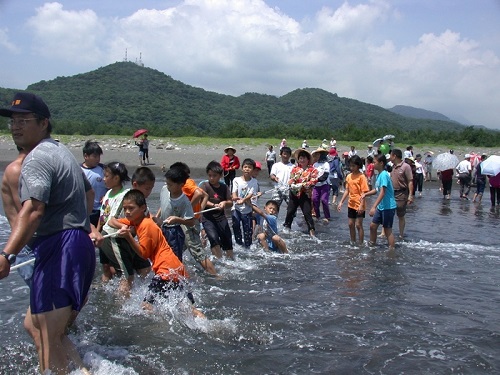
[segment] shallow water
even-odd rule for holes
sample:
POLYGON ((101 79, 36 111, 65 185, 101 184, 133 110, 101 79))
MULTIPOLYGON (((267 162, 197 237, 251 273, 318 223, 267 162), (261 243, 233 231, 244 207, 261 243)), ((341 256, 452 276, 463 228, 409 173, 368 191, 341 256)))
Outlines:
MULTIPOLYGON (((207 321, 190 318, 185 300, 180 296, 159 307, 154 315, 148 315, 139 308, 147 282, 136 283, 130 300, 125 304, 116 297, 113 284, 103 287, 98 282, 99 270, 88 304, 83 310, 71 335, 87 365, 97 374, 307 374, 434 374, 491 374, 500 372, 500 315, 497 310, 500 303, 500 253, 497 240, 500 217, 499 210, 489 210, 488 192, 483 206, 457 200, 443 201, 438 190, 424 190, 424 194, 407 213, 407 240, 398 244, 394 255, 388 255, 384 241, 375 249, 349 247, 346 212, 332 212, 333 220, 328 226, 318 225, 319 243, 308 238, 294 222, 292 234, 285 237, 291 252, 286 256, 265 253, 257 247, 247 251, 235 247, 237 259, 215 263, 224 279, 218 280, 208 277, 197 269, 189 255, 185 257, 193 282, 193 291, 198 305, 208 317, 207 321)), ((28 302, 28 289, 16 273, 0 282, 0 374, 36 373, 37 360, 33 345, 21 325, 28 302)), ((0 216, 0 241, 4 243, 9 233, 5 218, 0 216)), ((152 212, 157 208, 159 185, 149 201, 152 212)), ((363 224, 368 236, 368 217, 363 224)))

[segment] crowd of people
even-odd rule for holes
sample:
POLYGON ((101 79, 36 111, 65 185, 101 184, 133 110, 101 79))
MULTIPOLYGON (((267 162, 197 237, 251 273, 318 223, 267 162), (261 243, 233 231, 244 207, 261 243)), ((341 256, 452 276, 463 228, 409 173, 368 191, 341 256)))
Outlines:
MULTIPOLYGON (((206 166, 206 178, 198 184, 191 178, 189 166, 182 162, 174 163, 164 170, 165 183, 160 192, 160 207, 157 212, 150 212, 147 202, 157 178, 145 164, 149 163, 147 133, 140 139, 140 165, 130 177, 126 165, 119 161, 101 164, 103 150, 97 142, 88 140, 83 147, 83 162, 79 163, 65 146, 51 138, 50 110, 41 98, 30 93, 17 93, 10 108, 0 110, 0 115, 10 118, 9 127, 20 155, 5 169, 2 184, 2 197, 4 209, 12 231, 0 257, 0 279, 9 275, 11 266, 20 265, 19 272, 30 288, 30 301, 24 324, 38 351, 41 372, 66 373, 70 363, 86 372, 76 349, 65 333, 87 301, 89 289, 95 273, 97 248, 103 284, 117 277, 119 296, 128 297, 136 275, 145 278, 153 272, 143 303, 144 310, 152 310, 157 301, 175 292, 185 294, 195 317, 205 318, 186 284, 189 276, 182 259, 186 250, 208 275, 219 277, 213 261, 223 257, 234 258, 234 243, 247 250, 256 241, 264 250, 283 254, 288 253, 286 238, 278 232, 278 215, 284 201, 287 205, 282 234, 289 234, 300 207, 309 236, 316 240, 316 224, 329 225, 332 205, 339 213, 347 202, 347 225, 352 246, 375 246, 378 237, 386 236, 390 251, 394 250, 396 240, 392 229, 395 215, 398 219, 399 238, 404 239, 406 206, 413 204, 415 195, 421 195, 423 182, 432 179, 432 154, 414 155, 411 145, 402 151, 391 142, 375 147, 370 144, 362 157, 354 146, 340 155, 335 138, 325 139, 311 153, 306 139, 297 150, 292 150, 283 138, 278 155, 271 144, 262 160, 267 166, 268 177, 274 184, 273 189, 263 193, 260 187, 262 163, 250 158, 239 159, 235 146, 227 146, 220 161, 209 161, 206 166), (365 242, 363 222, 367 213, 372 218, 369 227, 369 241, 365 242), (271 193, 271 197, 264 201, 264 193, 271 193), (212 257, 204 250, 207 243, 212 257), (124 187, 130 180, 131 188, 124 187)), ((461 199, 467 198, 473 176, 477 187, 474 200, 481 201, 487 179, 478 165, 473 168, 467 155, 449 177, 447 171, 438 171, 445 198, 449 196, 454 171, 458 174, 461 199)), ((493 206, 500 197, 497 176, 489 178, 493 206)))

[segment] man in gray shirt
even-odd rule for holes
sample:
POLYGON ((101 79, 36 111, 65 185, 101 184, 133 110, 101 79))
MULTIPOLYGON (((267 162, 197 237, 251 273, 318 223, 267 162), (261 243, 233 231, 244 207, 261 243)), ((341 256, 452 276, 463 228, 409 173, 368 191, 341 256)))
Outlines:
POLYGON ((74 346, 65 333, 66 328, 76 316, 85 303, 95 269, 95 249, 89 236, 90 228, 87 206, 87 191, 91 190, 75 158, 67 148, 49 137, 52 129, 49 109, 40 97, 24 92, 16 94, 9 109, 0 109, 0 116, 11 117, 9 125, 14 142, 29 153, 23 161, 19 183, 19 191, 22 207, 13 225, 11 234, 0 256, 0 279, 8 276, 11 264, 15 261, 15 256, 30 240, 36 259, 33 273, 29 307, 25 319, 25 326, 32 337, 39 353, 40 370, 43 374, 48 371, 56 373, 68 371, 70 358, 79 368, 84 366, 74 346))

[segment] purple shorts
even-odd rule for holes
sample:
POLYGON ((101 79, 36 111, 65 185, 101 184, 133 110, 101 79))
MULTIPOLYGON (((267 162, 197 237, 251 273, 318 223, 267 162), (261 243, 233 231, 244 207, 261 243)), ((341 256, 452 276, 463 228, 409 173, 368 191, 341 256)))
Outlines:
POLYGON ((47 312, 56 309, 71 306, 73 310, 80 311, 84 304, 94 275, 96 261, 95 248, 88 234, 84 230, 76 229, 69 229, 47 236, 36 238, 32 246, 36 260, 33 274, 30 301, 31 312, 35 314, 47 312))

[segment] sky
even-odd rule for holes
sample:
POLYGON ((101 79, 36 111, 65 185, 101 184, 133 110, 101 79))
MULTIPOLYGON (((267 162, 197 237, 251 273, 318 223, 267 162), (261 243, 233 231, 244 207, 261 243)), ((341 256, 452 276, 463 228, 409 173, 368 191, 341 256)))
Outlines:
POLYGON ((346 97, 388 108, 398 105, 406 105, 437 112, 467 124, 481 125, 500 130, 500 0, 371 0, 363 1, 311 0, 136 0, 105 1, 101 0, 67 0, 55 2, 38 1, 0 0, 0 87, 24 89, 31 83, 88 72, 124 59, 126 51, 129 62, 141 60, 146 67, 155 69, 187 84, 210 91, 237 96, 250 92, 280 96, 298 88, 319 88, 346 97))

